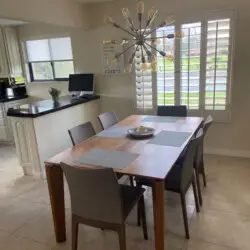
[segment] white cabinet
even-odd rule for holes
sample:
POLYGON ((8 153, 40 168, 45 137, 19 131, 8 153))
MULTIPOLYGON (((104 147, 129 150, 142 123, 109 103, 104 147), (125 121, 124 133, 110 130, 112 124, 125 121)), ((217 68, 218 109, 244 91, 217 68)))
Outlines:
POLYGON ((16 30, 15 28, 11 27, 0 27, 0 77, 14 77, 23 76, 23 72, 22 68, 20 51, 18 41, 16 30))
POLYGON ((4 30, 5 39, 6 43, 6 49, 9 67, 10 75, 11 77, 22 76, 23 76, 23 72, 22 68, 20 52, 17 35, 16 30, 15 28, 11 27, 5 27, 4 30))
POLYGON ((6 48, 5 45, 4 32, 2 28, 0 28, 0 77, 8 77, 10 76, 9 73, 8 65, 7 60, 6 48))
POLYGON ((7 117, 7 113, 8 109, 28 103, 28 98, 26 98, 20 100, 2 103, 0 103, 0 143, 2 142, 6 142, 13 143, 14 141, 13 131, 10 117, 7 117))

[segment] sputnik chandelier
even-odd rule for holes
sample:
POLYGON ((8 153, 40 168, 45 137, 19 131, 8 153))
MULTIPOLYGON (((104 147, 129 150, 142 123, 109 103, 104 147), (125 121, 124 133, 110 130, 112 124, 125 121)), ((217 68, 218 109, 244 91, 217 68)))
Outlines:
MULTIPOLYGON (((129 50, 135 48, 129 59, 128 64, 125 69, 127 73, 131 71, 135 57, 139 54, 141 59, 141 70, 144 71, 148 69, 147 63, 151 64, 151 70, 156 72, 156 56, 157 52, 164 58, 169 59, 173 59, 173 56, 163 51, 157 49, 154 44, 161 42, 159 39, 165 39, 184 38, 184 33, 178 33, 170 34, 159 37, 153 37, 152 35, 157 29, 173 24, 174 20, 171 16, 169 17, 154 28, 150 28, 158 14, 158 10, 154 6, 148 11, 148 15, 146 24, 143 28, 144 1, 140 0, 137 0, 137 7, 138 19, 139 27, 135 27, 134 23, 130 16, 129 8, 123 8, 122 13, 128 25, 128 29, 125 28, 116 23, 111 16, 105 17, 105 23, 113 25, 114 27, 122 30, 133 37, 130 39, 123 39, 121 46, 125 43, 132 42, 123 52, 115 54, 111 61, 116 63, 118 58, 129 50)), ((111 43, 116 43, 118 42, 112 39, 111 43)))

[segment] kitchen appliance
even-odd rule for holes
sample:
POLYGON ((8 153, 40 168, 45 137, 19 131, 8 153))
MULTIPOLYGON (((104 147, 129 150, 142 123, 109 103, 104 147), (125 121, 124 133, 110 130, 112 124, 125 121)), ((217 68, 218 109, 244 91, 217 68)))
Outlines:
POLYGON ((0 78, 0 97, 1 99, 6 97, 7 95, 7 89, 10 85, 9 84, 9 78, 0 78))

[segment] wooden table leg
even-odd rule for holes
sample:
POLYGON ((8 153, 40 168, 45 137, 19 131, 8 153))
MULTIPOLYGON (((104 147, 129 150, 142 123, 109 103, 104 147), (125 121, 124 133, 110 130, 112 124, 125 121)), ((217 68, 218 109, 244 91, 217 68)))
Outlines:
POLYGON ((49 191, 51 206, 53 218, 55 235, 57 243, 66 241, 66 233, 65 216, 65 212, 64 191, 64 187, 63 172, 61 168, 62 167, 57 166, 45 165, 46 169, 47 182, 49 191))
POLYGON ((155 249, 158 250, 164 250, 164 203, 164 181, 155 180, 154 182, 153 191, 153 196, 154 216, 154 220, 155 238, 155 249))

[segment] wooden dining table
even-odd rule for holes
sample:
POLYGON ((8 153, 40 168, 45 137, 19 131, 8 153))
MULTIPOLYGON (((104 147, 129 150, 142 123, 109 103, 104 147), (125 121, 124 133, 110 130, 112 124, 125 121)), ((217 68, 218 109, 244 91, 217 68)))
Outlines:
POLYGON ((84 168, 95 168, 96 166, 90 165, 76 164, 74 160, 75 159, 86 154, 94 148, 99 148, 109 150, 116 150, 134 153, 140 155, 130 165, 123 169, 114 169, 115 172, 121 173, 130 176, 137 176, 151 179, 154 184, 152 190, 154 214, 154 224, 155 250, 164 250, 164 180, 182 152, 196 132, 202 126, 203 118, 197 117, 182 117, 170 122, 142 122, 146 116, 136 115, 132 115, 119 122, 116 126, 147 126, 155 129, 155 135, 162 130, 184 132, 189 132, 190 136, 186 140, 180 147, 164 146, 147 143, 149 139, 141 140, 132 139, 128 137, 120 138, 111 138, 96 136, 90 138, 80 144, 61 152, 47 160, 45 163, 47 179, 54 225, 55 236, 58 243, 66 241, 65 207, 64 194, 64 183, 63 172, 59 164, 62 162, 84 168))

